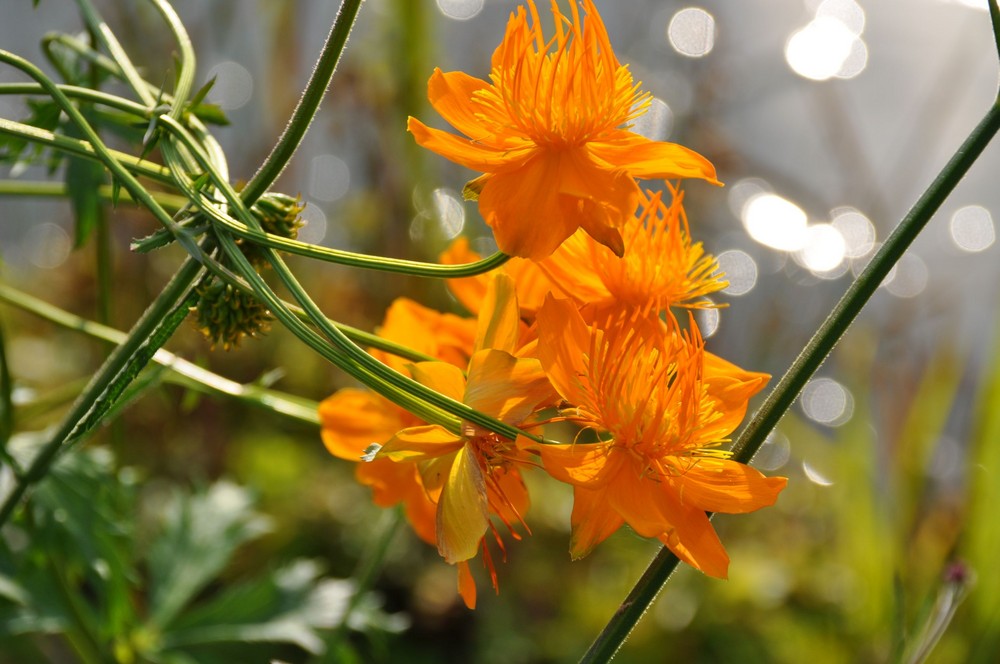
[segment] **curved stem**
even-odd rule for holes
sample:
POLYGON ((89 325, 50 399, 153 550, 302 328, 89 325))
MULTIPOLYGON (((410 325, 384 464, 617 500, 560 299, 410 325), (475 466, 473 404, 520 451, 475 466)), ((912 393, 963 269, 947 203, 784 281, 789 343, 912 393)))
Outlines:
POLYGON ((343 0, 330 32, 304 91, 285 129, 270 153, 241 193, 242 199, 249 205, 263 195, 279 176, 297 149, 316 114, 334 73, 363 0, 343 0))
POLYGON ((201 273, 201 267, 196 260, 189 257, 129 332, 127 341, 116 348, 97 371, 51 438, 32 460, 27 469, 0 505, 0 525, 6 522, 28 487, 45 476, 51 464, 65 445, 73 441, 80 433, 81 425, 89 418, 101 399, 121 382, 121 376, 146 345, 152 343, 152 339, 166 317, 187 294, 193 283, 201 273))
MULTIPOLYGON (((90 143, 51 132, 18 122, 0 118, 0 133, 13 136, 71 154, 99 161, 104 161, 90 143)), ((106 150, 109 156, 127 170, 138 175, 163 184, 172 185, 173 181, 168 170, 159 164, 137 158, 131 155, 113 150, 106 150)))
MULTIPOLYGON (((738 437, 733 448, 733 459, 742 463, 748 463, 777 423, 791 405, 807 381, 822 363, 896 263, 1000 129, 1000 99, 991 108, 885 242, 869 264, 848 289, 738 437)), ((580 661, 588 663, 605 662, 613 657, 678 565, 678 558, 664 546, 659 552, 608 623, 580 661)))
MULTIPOLYGON (((63 182, 8 180, 0 180, 0 196, 51 197, 68 197, 67 185, 63 182)), ((183 208, 190 203, 186 198, 173 194, 153 191, 151 195, 165 211, 174 212, 183 208)), ((114 191, 110 185, 101 185, 98 189, 98 195, 106 202, 114 201, 114 191)), ((131 203, 136 203, 128 192, 121 192, 118 202, 131 203)))
MULTIPOLYGON (((150 109, 135 102, 107 93, 89 88, 71 85, 60 84, 56 86, 67 98, 76 99, 93 103, 116 109, 147 120, 151 114, 150 109)), ((36 83, 0 83, 0 95, 11 95, 15 94, 32 96, 39 95, 49 96, 46 90, 40 85, 36 83)))
MULTIPOLYGON (((281 258, 272 250, 267 250, 266 255, 275 272, 309 316, 312 321, 334 346, 333 356, 338 366, 399 405, 419 415, 429 405, 451 415, 442 422, 439 417, 427 421, 436 422, 453 430, 457 426, 455 418, 471 422, 513 440, 521 435, 541 443, 540 438, 480 412, 464 404, 434 391, 378 361, 356 345, 330 322, 315 303, 301 287, 281 258)), ((249 227, 260 231, 259 223, 230 185, 215 174, 211 166, 186 134, 186 130, 172 119, 163 118, 164 125, 186 145, 226 200, 232 212, 249 227)), ((285 315, 299 323, 281 306, 281 302, 256 272, 226 233, 218 233, 222 247, 242 276, 247 279, 275 315, 285 315)), ((201 197, 192 188, 179 168, 175 173, 177 185, 195 201, 201 197)), ((201 202, 202 211, 214 219, 224 215, 213 204, 201 202)), ((164 157, 169 165, 174 157, 172 145, 164 145, 164 157)), ((322 347, 313 346, 317 351, 326 352, 322 347)), ((307 343, 314 344, 315 340, 310 337, 307 343)))
MULTIPOLYGON (((294 419, 311 424, 319 424, 316 402, 252 384, 242 384, 209 371, 160 347, 152 356, 153 361, 170 370, 165 380, 197 391, 230 397, 249 404, 265 408, 294 419)), ((89 336, 118 346, 127 341, 128 335, 122 331, 77 316, 14 288, 0 284, 0 301, 40 317, 62 327, 80 332, 89 336)))

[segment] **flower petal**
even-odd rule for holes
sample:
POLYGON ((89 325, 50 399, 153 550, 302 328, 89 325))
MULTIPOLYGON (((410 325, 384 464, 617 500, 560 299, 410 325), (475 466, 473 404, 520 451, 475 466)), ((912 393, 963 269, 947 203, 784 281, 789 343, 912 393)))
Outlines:
POLYGON ((407 128, 419 145, 436 153, 456 163, 475 171, 494 173, 507 172, 522 165, 531 157, 535 150, 533 144, 525 143, 522 147, 497 149, 447 132, 429 127, 411 116, 407 123, 407 128))
POLYGON ((480 542, 489 525, 485 484, 479 464, 467 446, 463 446, 456 454, 447 482, 441 494, 437 516, 438 550, 448 563, 455 563, 470 559, 477 554, 480 542))
POLYGON ((516 292, 513 280, 507 274, 497 273, 489 281, 482 308, 479 313, 476 340, 474 346, 475 350, 494 349, 513 354, 517 348, 521 325, 516 292))
POLYGON ((539 152, 515 170, 500 171, 485 184, 479 198, 479 208, 486 222, 493 229, 499 250, 507 254, 538 260, 550 255, 578 226, 578 220, 567 212, 561 188, 564 174, 562 167, 564 159, 559 152, 539 152))
POLYGON ((590 490, 578 487, 574 491, 574 501, 571 519, 572 532, 570 542, 570 553, 573 560, 582 558, 589 554, 594 547, 616 531, 623 523, 621 516, 609 506, 604 490, 590 490))
POLYGON ((398 432, 387 442, 380 449, 376 458, 388 458, 394 461, 418 460, 437 457, 450 453, 462 446, 464 439, 451 433, 439 425, 426 425, 404 429, 398 432))
POLYGON ((538 360, 529 358, 517 358, 505 352, 487 349, 475 353, 470 361, 464 403, 473 408, 510 424, 518 424, 527 418, 539 404, 550 399, 552 388, 538 360))
POLYGON ((590 351, 590 331, 580 314, 574 302, 556 298, 550 295, 545 300, 537 315, 537 321, 539 334, 538 357, 552 384, 561 397, 573 404, 580 405, 592 401, 587 374, 587 356, 590 351))
POLYGON ((326 448, 335 456, 352 461, 360 461, 366 450, 372 443, 382 443, 389 439, 401 428, 412 422, 416 418, 409 418, 404 422, 405 412, 374 392, 346 387, 320 403, 318 411, 321 422, 321 435, 326 448))
POLYGON ((683 561, 710 576, 717 578, 728 578, 729 557, 709 519, 703 510, 695 507, 681 505, 678 498, 671 489, 656 492, 659 508, 667 517, 673 527, 657 537, 683 561))
POLYGON ((467 561, 462 561, 457 563, 458 581, 458 591, 468 609, 474 610, 476 606, 476 587, 474 579, 467 561))
POLYGON ((654 141, 628 131, 619 131, 609 139, 589 143, 587 147, 591 154, 613 166, 625 169, 633 177, 641 179, 670 179, 699 178, 718 185, 722 184, 716 179, 716 169, 705 157, 681 145, 666 142, 654 141))
POLYGON ((505 149, 504 145, 496 144, 494 135, 484 133, 484 124, 475 114, 481 111, 481 105, 474 101, 476 92, 490 87, 489 83, 459 71, 443 72, 436 67, 428 82, 428 99, 435 110, 451 125, 467 137, 480 144, 496 149, 505 149))
POLYGON ((416 381, 454 400, 461 400, 466 388, 466 380, 462 370, 453 365, 442 362, 421 362, 410 365, 410 371, 416 381))
POLYGON ((729 513, 745 513, 773 505, 782 489, 787 485, 787 479, 782 477, 767 477, 755 469, 743 464, 727 459, 686 459, 677 459, 679 472, 668 474, 668 480, 675 488, 682 503, 706 511, 729 513))
POLYGON ((547 473, 555 479, 579 487, 592 489, 604 484, 617 473, 621 465, 621 449, 615 447, 613 442, 589 444, 535 444, 528 447, 540 456, 547 473))

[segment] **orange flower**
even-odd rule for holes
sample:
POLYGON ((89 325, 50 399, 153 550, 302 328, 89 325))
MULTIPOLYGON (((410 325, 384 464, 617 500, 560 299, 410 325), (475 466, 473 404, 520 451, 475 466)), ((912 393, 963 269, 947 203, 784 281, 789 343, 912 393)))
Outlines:
POLYGON ((669 206, 663 202, 660 194, 647 193, 643 198, 642 210, 637 223, 625 227, 624 232, 626 251, 623 257, 617 256, 585 234, 578 231, 547 259, 537 264, 557 293, 575 301, 579 306, 588 308, 587 319, 598 316, 600 312, 623 306, 637 309, 662 311, 674 306, 701 308, 712 305, 704 297, 729 285, 721 278, 716 260, 705 252, 701 243, 692 243, 686 215, 682 206, 683 194, 679 189, 671 187, 672 200, 669 206))
MULTIPOLYGON (((377 394, 347 387, 321 402, 319 406, 322 439, 330 454, 354 462, 360 462, 370 445, 386 442, 400 429, 425 424, 409 412, 377 394)), ((378 331, 379 336, 458 366, 466 366, 475 339, 476 321, 438 312, 405 298, 398 298, 390 306, 378 331)), ((374 502, 383 508, 402 503, 408 520, 420 538, 433 545, 437 540, 435 524, 436 505, 428 496, 415 463, 402 464, 383 459, 376 459, 369 463, 359 463, 354 472, 358 483, 372 488, 374 502)), ((398 371, 409 373, 410 361, 385 352, 372 349, 372 355, 398 371)))
MULTIPOLYGON (((377 332, 380 337, 403 345, 416 351, 461 367, 465 366, 472 351, 476 327, 476 320, 436 311, 407 298, 396 298, 390 306, 377 332)), ((371 354, 384 363, 405 374, 411 361, 372 348, 371 354)))
POLYGON ((702 156, 679 145, 649 140, 628 130, 628 123, 647 109, 651 95, 640 92, 627 67, 619 64, 592 0, 581 0, 586 20, 574 1, 569 18, 552 2, 556 34, 546 42, 534 1, 529 0, 527 10, 521 6, 509 19, 503 41, 493 54, 490 83, 459 72, 434 72, 428 84, 430 103, 463 137, 431 128, 411 117, 407 127, 420 145, 468 168, 485 173, 465 186, 468 197, 478 197, 481 214, 493 229, 501 252, 538 260, 550 254, 579 227, 620 256, 624 248, 619 230, 630 220, 638 204, 640 192, 634 178, 702 178, 717 184, 714 167, 702 156))
MULTIPOLYGON (((349 461, 360 462, 371 444, 388 441, 400 428, 422 424, 415 416, 378 395, 364 390, 345 388, 324 400, 319 405, 322 439, 330 454, 349 461)), ((381 507, 389 507, 402 502, 407 519, 419 537, 430 544, 436 543, 435 514, 436 506, 426 494, 416 464, 398 464, 385 459, 375 459, 369 463, 359 463, 355 470, 355 477, 360 484, 371 487, 375 504, 381 507)))
MULTIPOLYGON (((548 293, 553 290, 550 280, 535 262, 518 258, 512 258, 497 270, 510 276, 516 289, 520 315, 532 320, 548 293)), ((469 277, 449 279, 447 283, 449 290, 468 311, 478 314, 486 298, 486 294, 494 272, 469 277)), ((440 263, 447 265, 469 263, 481 260, 482 256, 470 248, 467 238, 460 236, 451 243, 446 251, 439 256, 440 263)))
MULTIPOLYGON (((490 516, 496 516, 511 529, 515 522, 523 522, 523 515, 528 506, 528 495, 518 469, 525 456, 513 441, 465 422, 459 435, 437 425, 409 427, 400 431, 380 449, 376 458, 417 464, 425 488, 431 500, 437 504, 436 525, 438 550, 448 563, 459 564, 459 591, 468 606, 474 609, 476 596, 475 586, 467 563, 481 548, 495 588, 496 576, 483 536, 493 527, 490 516)), ((538 360, 514 357, 521 329, 513 285, 507 275, 495 275, 488 294, 486 306, 480 316, 475 350, 469 362, 467 376, 457 367, 441 362, 422 362, 412 366, 413 377, 426 386, 506 423, 518 426, 530 417, 539 405, 551 399, 552 389, 538 360)))
POLYGON ((573 407, 563 411, 567 418, 596 431, 606 439, 596 444, 533 445, 551 476, 574 485, 571 554, 580 558, 626 522, 641 536, 658 538, 682 560, 712 576, 727 577, 729 558, 704 512, 744 513, 773 504, 788 480, 766 477, 752 468, 729 459, 727 453, 717 448, 743 419, 749 397, 762 388, 768 376, 743 370, 704 351, 695 326, 684 335, 669 316, 667 323, 635 312, 612 315, 588 327, 572 302, 549 298, 538 313, 540 358, 554 387, 573 407))

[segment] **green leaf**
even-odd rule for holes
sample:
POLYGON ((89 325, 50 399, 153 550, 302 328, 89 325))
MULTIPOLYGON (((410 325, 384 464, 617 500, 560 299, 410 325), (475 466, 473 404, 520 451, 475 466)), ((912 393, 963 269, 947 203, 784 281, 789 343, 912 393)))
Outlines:
POLYGON ((315 654, 323 653, 325 647, 317 629, 335 627, 342 619, 353 590, 353 584, 346 580, 321 580, 319 565, 309 560, 299 560, 273 573, 232 588, 202 606, 186 612, 163 636, 164 649, 171 649, 231 642, 256 642, 289 643, 315 654))
POLYGON ((152 622, 159 628, 169 625, 194 596, 223 569, 236 547, 270 530, 266 519, 252 510, 252 501, 247 491, 230 483, 221 482, 211 486, 208 490, 191 496, 175 493, 164 505, 162 532, 152 543, 148 556, 151 589, 150 608, 152 622))
POLYGON ((104 168, 96 162, 72 156, 68 158, 66 173, 67 190, 74 216, 74 248, 80 248, 85 244, 100 221, 102 213, 102 206, 99 189, 104 182, 104 168))
POLYGON ((206 123, 221 126, 227 126, 231 123, 222 108, 216 104, 212 103, 202 103, 189 107, 189 112, 206 123))
POLYGON ((189 107, 195 107, 202 103, 211 89, 216 84, 217 77, 213 76, 210 80, 205 83, 193 96, 189 102, 189 107))

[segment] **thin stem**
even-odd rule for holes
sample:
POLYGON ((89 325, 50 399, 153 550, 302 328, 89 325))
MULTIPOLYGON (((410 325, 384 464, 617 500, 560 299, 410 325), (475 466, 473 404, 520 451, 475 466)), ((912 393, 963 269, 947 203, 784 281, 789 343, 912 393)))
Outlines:
MULTIPOLYGON (((62 84, 58 84, 58 89, 69 98, 104 106, 115 109, 142 119, 148 119, 151 114, 150 109, 134 102, 111 94, 89 88, 62 84)), ((0 83, 0 95, 15 95, 48 96, 44 88, 36 83, 0 83)))
MULTIPOLYGON (((250 384, 241 384, 207 370, 161 348, 151 357, 155 362, 169 369, 174 376, 168 375, 167 380, 203 392, 231 397, 244 402, 269 408, 279 413, 307 423, 318 424, 317 403, 313 401, 250 384)), ((14 288, 0 284, 0 302, 4 302, 68 329, 76 330, 94 338, 117 345, 124 343, 129 338, 127 334, 116 329, 96 323, 70 313, 14 288)))
MULTIPOLYGON (((10 180, 0 180, 0 196, 53 197, 57 198, 68 196, 68 189, 66 184, 62 182, 10 180)), ((174 194, 153 191, 149 193, 165 211, 174 212, 185 207, 189 202, 187 198, 174 194)), ((98 189, 98 194, 104 202, 111 202, 114 198, 114 191, 110 185, 101 185, 98 189)), ((124 191, 119 194, 119 202, 135 204, 130 194, 124 191)))
POLYGON ((358 13, 362 0, 343 0, 334 22, 309 81, 285 129, 270 153, 241 193, 242 199, 249 205, 263 195, 279 176, 297 149, 316 114, 334 73, 358 13))
POLYGON ((162 322, 176 305, 185 298, 192 284, 202 271, 198 261, 188 258, 132 328, 125 343, 118 346, 107 358, 101 368, 97 371, 51 438, 32 460, 30 465, 0 505, 0 525, 6 522, 30 485, 44 477, 53 461, 65 445, 73 441, 80 425, 95 408, 99 400, 113 388, 130 363, 151 340, 162 322))
MULTIPOLYGON (((272 250, 267 250, 265 255, 277 275, 325 336, 334 344, 339 366, 406 409, 424 411, 427 403, 455 417, 468 421, 513 440, 520 435, 542 443, 540 438, 480 412, 464 404, 434 391, 378 361, 356 345, 328 321, 326 317, 297 281, 282 259, 272 250)), ((260 231, 259 223, 229 184, 213 173, 211 165, 186 135, 186 130, 170 118, 163 118, 163 124, 188 147, 236 215, 249 227, 260 231)), ((226 233, 219 233, 222 248, 241 274, 251 282, 258 297, 264 298, 269 307, 277 315, 275 307, 280 301, 256 272, 226 233)), ((191 182, 186 182, 184 173, 175 168, 176 183, 194 201, 200 200, 199 194, 191 189, 191 182)), ((201 210, 214 220, 224 215, 212 204, 200 202, 201 210)), ((173 147, 164 145, 164 156, 168 164, 172 163, 173 147)), ((456 425, 452 420, 441 424, 451 429, 456 425)))
POLYGON ((120 70, 121 74, 146 107, 151 108, 156 105, 156 99, 110 28, 104 21, 93 6, 88 0, 78 0, 77 3, 88 27, 108 52, 120 70))
MULTIPOLYGON (((1000 99, 990 109, 889 237, 866 268, 851 285, 741 433, 733 447, 733 460, 747 464, 797 396, 805 384, 822 363, 896 263, 1000 129, 1000 99)), ((608 623, 580 661, 585 663, 606 662, 613 657, 678 565, 678 558, 664 546, 659 552, 608 623)))
MULTIPOLYGON (((44 145, 63 152, 95 160, 102 161, 102 157, 89 143, 18 122, 0 118, 0 134, 12 135, 34 143, 44 145)), ((108 149, 108 155, 130 172, 164 184, 174 183, 167 168, 153 162, 137 158, 128 154, 108 149)))
POLYGON ((991 19, 991 24, 999 57, 1000 55, 1000 0, 988 0, 989 8, 991 19))

